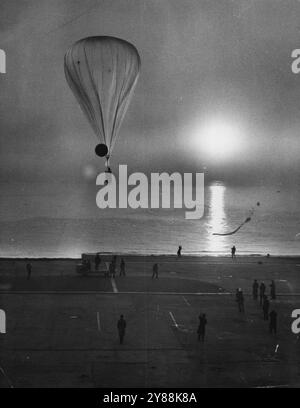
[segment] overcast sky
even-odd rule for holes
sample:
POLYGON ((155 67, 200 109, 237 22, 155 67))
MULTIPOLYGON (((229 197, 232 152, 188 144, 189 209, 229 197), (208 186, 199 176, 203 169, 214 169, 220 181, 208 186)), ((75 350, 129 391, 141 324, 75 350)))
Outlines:
POLYGON ((300 2, 292 0, 113 0, 25 0, 0 0, 0 47, 7 53, 7 73, 0 77, 1 94, 0 177, 2 182, 38 182, 95 183, 84 178, 85 169, 104 170, 103 162, 95 156, 94 150, 97 140, 65 81, 63 66, 63 58, 66 51, 76 40, 93 35, 111 35, 131 41, 140 53, 142 64, 140 78, 133 98, 120 132, 120 138, 114 150, 113 165, 128 164, 131 171, 201 171, 205 165, 208 178, 224 178, 225 182, 248 184, 275 179, 277 175, 293 181, 300 178, 299 158, 300 150, 299 134, 300 126, 300 76, 291 72, 291 51, 300 47, 300 2), (206 122, 220 121, 238 129, 241 143, 237 152, 225 161, 206 155, 197 142, 197 137, 206 122))

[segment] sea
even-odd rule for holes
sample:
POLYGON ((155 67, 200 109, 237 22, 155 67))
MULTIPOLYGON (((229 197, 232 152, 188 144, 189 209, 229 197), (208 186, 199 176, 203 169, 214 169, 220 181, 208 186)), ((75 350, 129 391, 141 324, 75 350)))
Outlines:
POLYGON ((39 189, 35 186, 7 188, 3 185, 0 203, 1 216, 0 221, 0 256, 16 258, 32 257, 63 258, 79 258, 82 253, 91 252, 126 254, 176 254, 179 244, 184 255, 215 256, 229 255, 231 247, 235 245, 239 255, 300 256, 300 194, 298 190, 280 185, 272 187, 258 186, 245 187, 237 186, 230 186, 218 181, 214 181, 205 187, 205 210, 202 219, 191 220, 185 219, 185 209, 117 209, 101 210, 96 206, 94 192, 91 197, 86 197, 86 192, 62 186, 55 193, 47 194, 51 189, 39 189), (251 218, 236 233, 229 235, 214 235, 215 233, 226 234, 235 231, 247 218, 251 218), (88 210, 84 202, 88 202, 93 211, 88 210))

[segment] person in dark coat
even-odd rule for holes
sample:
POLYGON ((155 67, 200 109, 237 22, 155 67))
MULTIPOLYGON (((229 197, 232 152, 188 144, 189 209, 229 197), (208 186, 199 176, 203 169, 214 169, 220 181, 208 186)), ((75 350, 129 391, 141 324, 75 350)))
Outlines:
POLYGON ((32 265, 29 263, 27 263, 26 266, 27 276, 27 280, 30 280, 32 269, 32 265))
POLYGON ((267 296, 265 294, 263 302, 263 312, 264 320, 268 320, 269 314, 269 309, 270 303, 267 296))
POLYGON ((260 306, 262 306, 264 297, 265 296, 265 292, 266 288, 264 283, 263 281, 260 285, 259 289, 260 293, 260 306))
POLYGON ((179 246, 178 248, 177 255, 179 259, 181 256, 181 254, 182 246, 179 246))
POLYGON ((272 310, 269 315, 270 319, 269 328, 271 335, 274 332, 275 335, 277 332, 277 315, 276 311, 272 310))
POLYGON ((252 289, 253 299, 256 300, 258 299, 258 290, 259 286, 257 281, 255 278, 253 285, 252 284, 252 289))
POLYGON ((101 263, 101 259, 99 255, 100 254, 96 254, 95 259, 95 270, 98 271, 100 263, 101 263))
POLYGON ((115 265, 112 261, 109 265, 109 276, 113 278, 115 278, 115 265))
POLYGON ((239 312, 244 313, 244 298, 243 293, 241 288, 240 288, 236 290, 236 300, 238 304, 238 306, 239 312))
POLYGON ((115 254, 112 259, 112 262, 115 266, 117 262, 117 257, 115 254))
POLYGON ((91 263, 86 257, 84 260, 83 258, 82 265, 82 270, 84 276, 85 274, 85 276, 90 272, 91 268, 91 263))
POLYGON ((235 244, 231 249, 231 255, 232 259, 236 258, 236 249, 235 244))
POLYGON ((152 280, 153 279, 155 278, 158 279, 158 265, 156 262, 153 266, 152 280))
POLYGON ((198 334, 198 341, 200 341, 204 342, 205 334, 205 328, 207 323, 206 314, 205 315, 204 313, 199 315, 199 324, 197 332, 198 334))
POLYGON ((121 259, 120 268, 120 276, 126 276, 125 269, 125 262, 123 258, 121 259))
POLYGON ((123 315, 121 315, 119 320, 118 321, 117 326, 119 337, 120 344, 123 344, 124 338, 125 336, 126 322, 123 315))
POLYGON ((276 298, 276 288, 274 280, 272 280, 270 287, 270 296, 272 300, 275 300, 276 298))

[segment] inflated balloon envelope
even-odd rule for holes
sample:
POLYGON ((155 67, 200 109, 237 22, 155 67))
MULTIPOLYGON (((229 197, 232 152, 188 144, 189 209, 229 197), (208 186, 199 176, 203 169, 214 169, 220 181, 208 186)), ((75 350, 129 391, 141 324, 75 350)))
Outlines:
POLYGON ((102 157, 104 152, 107 159, 105 166, 109 167, 109 161, 124 118, 138 80, 141 62, 138 52, 132 44, 122 39, 106 36, 96 36, 82 39, 78 41, 66 52, 64 60, 64 67, 66 79, 71 89, 100 142, 95 150, 98 155, 102 157), (107 146, 107 152, 103 145, 107 146))

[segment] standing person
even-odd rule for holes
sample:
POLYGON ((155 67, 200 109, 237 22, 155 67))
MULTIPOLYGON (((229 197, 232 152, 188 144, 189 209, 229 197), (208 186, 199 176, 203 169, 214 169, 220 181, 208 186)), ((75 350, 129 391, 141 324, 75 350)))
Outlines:
POLYGON ((177 255, 179 259, 181 256, 181 252, 182 248, 181 244, 178 248, 177 255))
POLYGON ((269 315, 270 317, 269 329, 271 334, 274 332, 275 335, 277 332, 277 314, 275 310, 272 310, 269 315))
POLYGON ((274 280, 272 280, 270 286, 270 296, 272 300, 275 300, 276 298, 276 288, 274 280))
POLYGON ((262 306, 264 297, 265 296, 265 292, 266 288, 264 282, 261 282, 259 289, 260 291, 260 306, 262 306))
POLYGON ((123 315, 121 315, 119 321, 118 319, 117 327, 119 336, 120 344, 123 344, 124 338, 125 336, 126 322, 123 315))
POLYGON ((204 313, 199 315, 199 324, 197 332, 198 334, 198 341, 200 341, 204 342, 205 334, 205 327, 207 323, 206 314, 205 315, 204 313))
POLYGON ((90 261, 86 258, 84 258, 82 262, 82 272, 84 276, 88 275, 89 270, 90 272, 91 265, 90 261))
POLYGON ((116 254, 113 258, 114 273, 114 277, 115 276, 117 265, 117 257, 116 254))
POLYGON ((111 269, 110 264, 109 262, 109 266, 105 261, 104 266, 105 264, 104 276, 105 278, 109 278, 110 276, 111 269))
POLYGON ((243 293, 241 288, 240 288, 236 290, 236 300, 238 304, 238 306, 239 312, 244 313, 244 298, 243 293))
POLYGON ((231 255, 232 259, 236 258, 236 249, 235 244, 231 249, 231 255))
POLYGON ((115 266, 113 262, 110 262, 109 267, 109 277, 115 278, 115 266))
POLYGON ((98 271, 99 267, 99 266, 101 263, 101 259, 98 253, 97 253, 95 257, 95 270, 98 271))
POLYGON ((121 259, 120 268, 120 276, 126 276, 125 269, 125 262, 123 258, 121 259))
POLYGON ((253 299, 256 300, 258 299, 258 290, 259 286, 257 281, 255 278, 253 285, 252 284, 252 289, 253 299))
POLYGON ((269 314, 269 309, 270 303, 267 296, 265 294, 263 302, 263 312, 264 320, 268 320, 269 314))
POLYGON ((31 263, 27 263, 26 266, 27 276, 27 280, 30 280, 32 269, 32 267, 31 263))
POLYGON ((158 279, 158 265, 156 262, 153 266, 152 280, 153 279, 155 278, 158 279))

